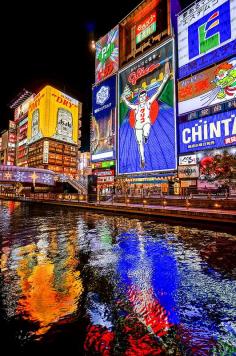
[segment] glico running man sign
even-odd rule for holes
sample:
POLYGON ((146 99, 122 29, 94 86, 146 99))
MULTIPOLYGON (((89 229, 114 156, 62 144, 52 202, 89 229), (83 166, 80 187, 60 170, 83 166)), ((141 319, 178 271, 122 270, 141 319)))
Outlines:
POLYGON ((227 147, 231 146, 236 145, 236 110, 226 112, 206 117, 203 119, 190 121, 183 123, 179 124, 180 153, 184 153, 214 148, 227 147))
POLYGON ((119 174, 139 173, 144 172, 163 171, 167 171, 176 169, 176 155, 175 124, 174 100, 173 57, 173 42, 169 41, 138 60, 131 65, 123 69, 119 74, 119 111, 118 136, 119 140, 118 147, 118 170, 119 174))
POLYGON ((236 53, 236 0, 203 0, 196 2, 178 16, 178 30, 179 78, 187 76, 214 63, 218 62, 236 53))

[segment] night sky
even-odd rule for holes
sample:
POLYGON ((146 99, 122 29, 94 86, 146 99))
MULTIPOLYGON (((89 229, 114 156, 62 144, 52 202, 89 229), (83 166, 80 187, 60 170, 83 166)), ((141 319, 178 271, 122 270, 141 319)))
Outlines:
MULTIPOLYGON (((84 149, 88 149, 89 135, 89 119, 91 108, 91 87, 94 81, 94 55, 89 46, 92 39, 96 40, 103 36, 121 20, 135 7, 139 4, 140 0, 122 0, 109 2, 104 0, 83 2, 83 9, 78 9, 81 2, 77 2, 76 9, 73 1, 67 1, 61 4, 55 1, 44 1, 37 2, 21 2, 13 3, 9 1, 5 3, 5 9, 1 16, 6 16, 6 22, 1 21, 0 27, 1 35, 1 86, 0 115, 0 130, 7 127, 8 120, 13 118, 13 114, 7 106, 23 88, 37 93, 44 85, 49 84, 80 100, 83 104, 82 134, 83 136, 82 145, 84 149)), ((182 7, 188 5, 191 0, 181 0, 182 7)))

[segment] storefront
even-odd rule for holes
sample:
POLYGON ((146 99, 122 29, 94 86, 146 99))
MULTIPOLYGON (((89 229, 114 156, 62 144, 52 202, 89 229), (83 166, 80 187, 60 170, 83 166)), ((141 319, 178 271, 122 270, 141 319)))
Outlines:
POLYGON ((116 184, 115 182, 116 190, 116 195, 138 196, 136 197, 145 196, 153 196, 168 195, 179 194, 179 180, 173 172, 168 174, 159 174, 155 176, 141 176, 143 177, 137 176, 127 177, 121 176, 116 178, 116 184))
POLYGON ((179 177, 182 190, 186 190, 186 188, 191 191, 195 191, 199 193, 212 193, 221 194, 229 192, 233 195, 236 190, 236 147, 226 147, 228 148, 200 151, 194 154, 179 156, 178 177, 179 177))
POLYGON ((114 190, 114 184, 115 170, 114 168, 112 169, 97 169, 93 170, 93 175, 97 176, 97 184, 98 194, 101 196, 105 196, 113 194, 114 190))

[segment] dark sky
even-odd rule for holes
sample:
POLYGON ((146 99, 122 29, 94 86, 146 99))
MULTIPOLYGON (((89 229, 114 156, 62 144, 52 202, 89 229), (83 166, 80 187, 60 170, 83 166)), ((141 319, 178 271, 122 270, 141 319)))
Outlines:
MULTIPOLYGON (((0 103, 0 129, 6 128, 8 120, 12 118, 12 114, 8 107, 9 102, 24 88, 36 92, 46 84, 50 84, 83 102, 84 107, 83 124, 83 139, 82 143, 85 148, 88 142, 89 132, 89 113, 91 109, 91 86, 94 81, 94 53, 90 50, 89 43, 92 39, 96 40, 105 34, 141 2, 137 0, 119 0, 115 1, 95 0, 83 1, 83 9, 78 8, 82 2, 78 0, 76 8, 71 0, 60 3, 52 0, 42 0, 38 2, 6 2, 6 7, 2 16, 6 16, 6 22, 1 21, 0 27, 1 39, 1 87, 2 91, 0 103)), ((182 0, 182 6, 187 5, 190 1, 182 0)))

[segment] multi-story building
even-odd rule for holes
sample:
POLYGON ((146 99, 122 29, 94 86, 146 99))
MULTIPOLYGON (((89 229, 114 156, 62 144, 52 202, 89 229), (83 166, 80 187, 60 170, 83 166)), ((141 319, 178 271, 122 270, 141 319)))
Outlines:
POLYGON ((14 165, 21 166, 28 166, 28 154, 27 139, 28 117, 28 110, 30 102, 33 100, 34 94, 24 89, 10 102, 10 108, 14 110, 14 121, 16 137, 15 148, 16 148, 15 152, 15 156, 14 165))
POLYGON ((79 150, 78 155, 78 176, 87 176, 92 174, 91 154, 90 152, 80 152, 79 150))
POLYGON ((15 121, 9 121, 9 125, 8 129, 3 131, 1 134, 1 143, 0 160, 0 164, 9 165, 14 165, 15 163, 16 143, 16 126, 14 122, 15 121))
POLYGON ((236 1, 217 1, 209 0, 207 9, 203 0, 199 0, 182 11, 177 17, 178 25, 178 120, 179 159, 178 174, 183 189, 191 189, 201 191, 221 191, 230 189, 236 191, 236 87, 236 57, 235 53, 236 43, 236 30, 235 23, 236 1))
POLYGON ((73 176, 77 175, 77 167, 79 140, 79 133, 80 119, 82 115, 82 104, 73 98, 50 86, 46 86, 35 96, 29 107, 28 136, 28 165, 31 167, 38 167, 48 169, 60 173, 73 176))
POLYGON ((28 120, 28 111, 30 103, 33 101, 34 95, 28 91, 23 91, 24 95, 20 96, 20 93, 18 96, 11 104, 11 108, 14 108, 14 121, 16 125, 16 146, 15 165, 20 166, 28 166, 28 144, 27 140, 28 120), (21 100, 18 98, 21 97, 21 100))

